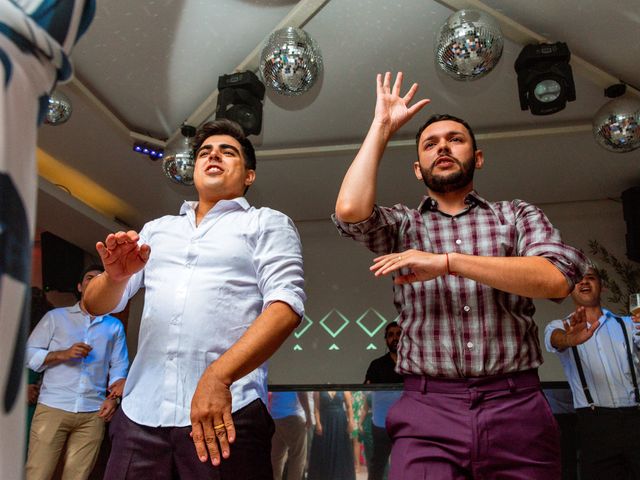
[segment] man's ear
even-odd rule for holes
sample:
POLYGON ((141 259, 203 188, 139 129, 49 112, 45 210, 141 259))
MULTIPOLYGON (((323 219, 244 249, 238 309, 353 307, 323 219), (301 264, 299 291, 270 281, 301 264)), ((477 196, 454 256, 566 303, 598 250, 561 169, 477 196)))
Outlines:
POLYGON ((413 165, 415 175, 418 180, 422 181, 424 180, 423 177, 419 161, 415 161, 413 165))
POLYGON ((256 174, 255 170, 251 169, 248 169, 246 173, 244 185, 245 184, 246 188, 250 186, 255 182, 256 174))
POLYGON ((482 150, 479 149, 475 151, 475 167, 476 169, 480 169, 483 167, 484 163, 484 155, 482 150))

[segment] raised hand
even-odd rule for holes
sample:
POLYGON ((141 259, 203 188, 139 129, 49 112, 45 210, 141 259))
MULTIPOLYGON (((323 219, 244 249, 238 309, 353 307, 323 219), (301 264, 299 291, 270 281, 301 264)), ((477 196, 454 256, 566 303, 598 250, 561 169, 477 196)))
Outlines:
POLYGON ((569 319, 563 321, 565 329, 565 341, 568 346, 577 346, 587 341, 592 337, 599 325, 599 319, 590 325, 587 322, 586 312, 584 308, 579 306, 569 319))
POLYGON ((400 253, 394 253, 375 258, 373 264, 369 269, 377 276, 386 275, 404 268, 410 269, 410 273, 405 275, 399 275, 395 277, 394 283, 399 284, 411 283, 421 281, 427 281, 447 273, 447 269, 446 258, 444 254, 435 254, 411 249, 400 253))
POLYGON ((412 118, 418 112, 431 101, 428 99, 420 100, 410 107, 409 104, 412 100, 418 88, 418 84, 414 83, 405 95, 401 97, 401 92, 403 73, 398 71, 393 87, 391 87, 391 72, 385 72, 384 77, 380 74, 377 75, 377 99, 376 103, 374 121, 384 126, 389 136, 394 133, 412 118))
POLYGON ((139 235, 134 231, 123 232, 121 231, 114 234, 109 234, 104 243, 99 241, 96 245, 96 249, 102 260, 105 270, 112 279, 116 281, 124 281, 144 267, 149 257, 150 252, 150 248, 147 244, 138 245, 139 235))

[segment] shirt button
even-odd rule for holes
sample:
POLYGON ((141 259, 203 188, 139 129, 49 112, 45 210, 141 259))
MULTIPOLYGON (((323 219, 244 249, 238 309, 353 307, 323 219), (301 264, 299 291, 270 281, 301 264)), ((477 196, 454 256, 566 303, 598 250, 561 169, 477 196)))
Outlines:
POLYGON ((169 355, 168 353, 168 358, 170 361, 174 361, 173 360, 175 357, 176 356, 172 353, 171 353, 169 355))
POLYGON ((469 312, 471 309, 471 307, 467 305, 465 305, 463 309, 465 312, 469 312))
POLYGON ((472 342, 468 342, 467 345, 468 348, 471 349, 473 348, 474 344, 472 342))
POLYGON ((458 246, 459 245, 462 243, 461 239, 456 239, 455 242, 458 246))

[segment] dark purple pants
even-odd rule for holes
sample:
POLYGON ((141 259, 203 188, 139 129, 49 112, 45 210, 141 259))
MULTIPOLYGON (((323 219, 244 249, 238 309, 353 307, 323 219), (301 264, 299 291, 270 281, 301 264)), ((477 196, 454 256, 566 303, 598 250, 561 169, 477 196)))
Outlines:
POLYGON ((271 447, 271 438, 274 432, 274 423, 262 401, 256 400, 232 414, 236 430, 236 440, 231 446, 231 455, 217 467, 213 467, 210 461, 203 463, 199 461, 193 442, 190 437, 191 427, 149 427, 132 422, 120 409, 112 421, 110 428, 112 447, 104 479, 109 480, 192 480, 272 480, 273 476, 270 457, 271 447))
POLYGON ((516 479, 527 480, 555 480, 560 478, 560 458, 559 429, 540 387, 537 371, 531 370, 514 374, 468 379, 445 379, 411 376, 405 378, 405 391, 399 401, 390 409, 387 419, 387 429, 393 441, 389 480, 444 480, 457 479, 492 480, 516 479))

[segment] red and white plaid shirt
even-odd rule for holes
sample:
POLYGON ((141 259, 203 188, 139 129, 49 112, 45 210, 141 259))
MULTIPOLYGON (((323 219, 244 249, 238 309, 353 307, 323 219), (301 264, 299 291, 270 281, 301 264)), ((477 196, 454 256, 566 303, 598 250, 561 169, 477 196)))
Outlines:
MULTIPOLYGON (((537 368, 542 362, 537 327, 532 317, 536 309, 531 299, 507 293, 459 276, 447 275, 428 281, 394 286, 394 302, 400 315, 399 324, 404 331, 398 348, 397 369, 400 373, 454 378, 492 375, 537 368)), ((353 238, 379 255, 415 249, 439 254, 454 252, 478 256, 540 256, 546 258, 563 273, 571 290, 586 270, 587 260, 581 252, 563 243, 560 235, 540 209, 520 200, 490 203, 472 191, 465 199, 467 206, 463 211, 453 216, 440 212, 434 199, 425 196, 417 210, 398 204, 391 208, 376 206, 371 217, 360 223, 350 224, 333 219, 342 235, 353 238)))

